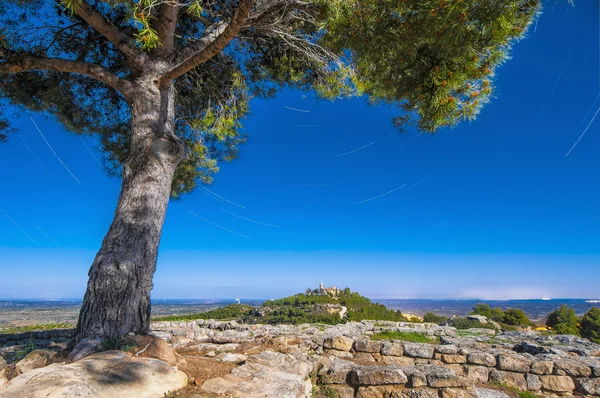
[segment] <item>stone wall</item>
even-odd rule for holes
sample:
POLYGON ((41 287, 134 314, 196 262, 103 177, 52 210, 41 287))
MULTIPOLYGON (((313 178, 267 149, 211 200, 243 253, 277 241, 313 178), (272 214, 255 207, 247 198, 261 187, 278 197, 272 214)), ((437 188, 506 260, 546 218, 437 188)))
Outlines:
POLYGON ((26 340, 45 340, 69 338, 73 335, 74 329, 52 329, 54 330, 40 331, 35 331, 27 332, 16 334, 0 334, 0 346, 11 344, 20 344, 26 340))
POLYGON ((325 363, 319 373, 321 384, 332 385, 341 392, 348 386, 348 394, 355 391, 398 388, 466 388, 488 383, 506 386, 520 390, 538 393, 545 397, 553 395, 570 395, 576 392, 591 396, 600 396, 600 358, 583 356, 563 355, 552 353, 541 353, 536 355, 503 348, 486 347, 482 345, 478 347, 465 347, 447 342, 439 345, 402 342, 398 341, 380 342, 366 339, 356 340, 343 336, 326 339, 324 346, 326 355, 334 358, 325 363))
POLYGON ((341 397, 478 397, 475 386, 503 386, 524 391, 531 391, 543 397, 583 395, 591 397, 600 395, 600 346, 574 336, 543 336, 537 332, 510 332, 494 335, 488 330, 460 331, 460 337, 454 328, 427 324, 364 321, 332 326, 298 325, 248 325, 235 322, 198 321, 194 322, 167 322, 153 323, 151 333, 168 341, 175 346, 199 346, 206 351, 234 350, 236 344, 269 338, 295 347, 313 362, 315 380, 318 385, 334 391, 341 397), (398 341, 372 341, 369 336, 385 330, 412 332, 439 338, 439 344, 413 343, 398 341))

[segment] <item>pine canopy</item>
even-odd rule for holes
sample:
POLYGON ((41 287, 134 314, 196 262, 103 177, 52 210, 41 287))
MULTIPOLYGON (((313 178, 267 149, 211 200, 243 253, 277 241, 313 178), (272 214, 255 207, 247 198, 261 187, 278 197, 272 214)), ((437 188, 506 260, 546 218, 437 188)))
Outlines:
MULTIPOLYGON (((108 170, 118 173, 128 154, 130 111, 126 91, 127 84, 144 74, 146 64, 160 65, 164 72, 156 85, 174 84, 176 93, 175 134, 185 142, 188 156, 177 168, 172 188, 172 197, 193 190, 198 182, 210 183, 220 161, 231 161, 246 138, 240 125, 252 96, 270 96, 283 86, 315 91, 322 97, 332 99, 359 95, 371 102, 387 102, 399 108, 393 123, 400 128, 412 124, 427 133, 475 117, 492 96, 494 71, 509 55, 511 45, 523 35, 540 10, 539 0, 182 0, 2 0, 0 10, 0 106, 14 105, 50 115, 75 134, 100 134, 108 170)), ((0 140, 5 139, 11 123, 0 119, 0 140)))

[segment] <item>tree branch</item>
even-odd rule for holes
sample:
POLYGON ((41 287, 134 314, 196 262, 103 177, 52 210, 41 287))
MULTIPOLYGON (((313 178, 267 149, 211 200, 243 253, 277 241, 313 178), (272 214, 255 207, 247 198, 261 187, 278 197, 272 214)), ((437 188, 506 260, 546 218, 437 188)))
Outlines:
POLYGON ((72 1, 73 7, 73 11, 93 28, 108 40, 126 56, 136 67, 141 67, 147 56, 138 48, 130 37, 121 31, 115 26, 104 18, 102 14, 94 9, 83 0, 72 1))
POLYGON ((256 4, 255 12, 251 13, 247 19, 246 24, 244 28, 252 27, 257 23, 259 23, 273 15, 276 12, 286 8, 290 10, 300 8, 307 9, 313 7, 313 4, 298 0, 264 0, 256 4))
POLYGON ((162 46, 158 48, 158 53, 164 56, 169 56, 173 52, 175 39, 175 31, 177 23, 180 5, 176 2, 171 3, 169 2, 165 2, 161 4, 159 11, 157 31, 161 41, 162 46))
POLYGON ((231 42, 240 31, 244 25, 250 13, 254 0, 240 0, 232 19, 229 23, 223 22, 217 24, 206 34, 200 39, 183 50, 183 59, 179 61, 174 67, 163 75, 161 79, 161 85, 165 86, 171 81, 189 71, 195 67, 207 61, 220 52, 231 42))
POLYGON ((82 74, 89 77, 104 83, 127 97, 131 87, 130 83, 105 69, 96 65, 81 61, 76 61, 58 58, 45 58, 27 54, 23 55, 0 48, 0 57, 6 60, 0 63, 0 75, 7 74, 18 73, 35 70, 52 70, 61 72, 82 74))

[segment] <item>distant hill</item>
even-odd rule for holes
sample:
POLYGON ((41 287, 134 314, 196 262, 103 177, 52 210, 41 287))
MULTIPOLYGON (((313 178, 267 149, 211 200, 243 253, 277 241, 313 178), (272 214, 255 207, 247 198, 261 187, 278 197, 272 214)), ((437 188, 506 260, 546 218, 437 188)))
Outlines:
POLYGON ((293 324, 312 323, 335 324, 351 321, 371 320, 402 321, 409 321, 400 311, 390 310, 383 305, 371 302, 371 300, 348 288, 341 290, 334 288, 309 290, 304 294, 300 293, 292 296, 266 302, 261 306, 257 308, 245 305, 235 304, 202 313, 190 315, 181 315, 158 318, 156 320, 167 321, 205 319, 235 319, 242 322, 249 323, 278 324, 293 324))

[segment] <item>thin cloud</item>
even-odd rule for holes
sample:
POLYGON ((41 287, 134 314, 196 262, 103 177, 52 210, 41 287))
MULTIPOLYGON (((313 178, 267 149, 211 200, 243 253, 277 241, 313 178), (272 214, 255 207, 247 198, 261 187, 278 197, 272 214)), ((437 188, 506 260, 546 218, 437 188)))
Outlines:
POLYGON ((66 165, 60 158, 56 153, 47 140, 31 116, 30 115, 30 119, 46 143, 49 148, 58 160, 74 179, 80 184, 82 184, 66 165))
POLYGON ((88 146, 85 142, 81 136, 79 136, 79 138, 82 143, 85 147, 89 153, 98 164, 102 167, 104 167, 103 166, 99 160, 96 157, 88 146))
POLYGON ((595 120, 595 119, 600 111, 600 106, 583 132, 579 137, 577 140, 566 154, 565 156, 567 157, 573 150, 586 133, 587 131, 595 120))
POLYGON ((234 231, 219 225, 204 218, 196 214, 189 210, 188 211, 188 212, 207 223, 230 233, 244 237, 250 239, 251 237, 234 231))
POLYGON ((343 153, 337 155, 337 157, 343 156, 354 153, 361 150, 373 145, 377 142, 375 141, 372 142, 368 144, 351 151, 343 153))
POLYGON ((223 197, 218 195, 215 193, 204 187, 199 187, 203 190, 213 195, 217 198, 233 205, 241 208, 246 209, 246 207, 231 201, 223 197))
POLYGON ((310 128, 320 128, 323 126, 319 125, 313 125, 297 124, 293 124, 291 125, 295 127, 310 128))
POLYGON ((283 107, 289 110, 295 111, 298 112, 308 113, 311 111, 307 110, 301 109, 289 107, 284 105, 283 107))
POLYGON ((582 120, 580 124, 583 124, 593 109, 596 103, 600 97, 600 92, 595 99, 593 103, 590 107, 584 118, 582 120))
POLYGON ((45 236, 55 245, 59 248, 65 252, 66 252, 66 250, 51 238, 41 229, 38 226, 34 224, 35 227, 45 236))
POLYGON ((433 174, 431 174, 421 180, 414 184, 408 188, 406 189, 409 190, 417 186, 431 177, 432 177, 433 174))
POLYGON ((416 134, 414 135, 402 145, 398 148, 398 150, 403 148, 409 144, 412 140, 418 136, 418 134, 416 134))
POLYGON ((372 201, 380 198, 390 194, 403 188, 408 184, 403 184, 403 185, 377 196, 358 202, 352 204, 355 205, 360 204, 372 201))
POLYGON ((248 218, 242 216, 229 211, 225 209, 221 208, 222 211, 239 218, 247 221, 262 225, 276 228, 280 228, 280 226, 266 223, 255 220, 248 218))
POLYGON ((39 243, 28 234, 13 220, 1 209, 0 208, 0 212, 14 225, 25 235, 31 240, 35 243, 37 244, 39 243))
POLYGON ((43 169, 47 172, 46 173, 50 174, 50 173, 33 151, 29 146, 22 136, 21 134, 18 134, 19 137, 22 141, 25 146, 32 155, 43 169))
POLYGON ((203 190, 202 191, 202 187, 200 187, 200 192, 201 192, 210 198, 215 200, 221 203, 225 203, 225 201, 220 199, 219 198, 214 196, 208 192, 207 192, 203 190))

